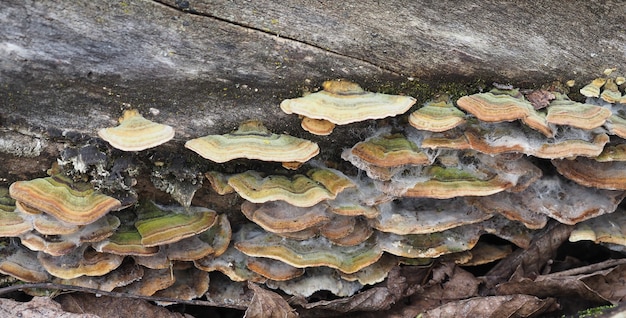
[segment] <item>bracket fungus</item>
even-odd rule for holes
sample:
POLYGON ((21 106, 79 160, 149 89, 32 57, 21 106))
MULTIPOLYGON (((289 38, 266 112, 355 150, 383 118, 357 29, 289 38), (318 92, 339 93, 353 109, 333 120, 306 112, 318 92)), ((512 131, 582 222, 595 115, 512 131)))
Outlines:
POLYGON ((387 134, 383 134, 372 137, 358 143, 350 149, 344 150, 341 157, 367 173, 370 178, 382 180, 390 180, 396 174, 408 166, 431 164, 431 157, 414 143, 402 134, 387 134))
POLYGON ((98 135, 104 140, 108 142, 115 148, 124 151, 140 151, 158 146, 172 139, 175 134, 173 127, 167 125, 155 123, 146 119, 135 109, 125 110, 122 117, 119 120, 119 125, 115 127, 105 128, 99 130, 98 135))
MULTIPOLYGON (((325 120, 333 124, 342 125, 372 119, 378 119, 397 115, 406 112, 416 101, 414 97, 367 92, 357 84, 346 80, 335 80, 323 82, 323 90, 303 97, 285 100, 281 102, 280 107, 287 114, 295 113, 308 118, 325 120)), ((322 131, 327 134, 327 130, 322 131)))
POLYGON ((82 276, 102 276, 112 271, 121 265, 124 256, 97 252, 86 245, 82 245, 81 247, 77 248, 68 254, 60 256, 53 256, 39 251, 37 258, 46 271, 56 277, 64 279, 70 279, 82 276))
POLYGON ((613 247, 612 245, 617 245, 621 247, 618 249, 623 251, 626 246, 626 213, 624 209, 620 209, 612 214, 607 214, 578 223, 570 234, 569 241, 573 242, 585 240, 593 241, 597 243, 603 243, 608 244, 609 249, 613 247))
POLYGON ((547 137, 553 137, 554 131, 548 124, 543 116, 535 110, 531 103, 525 100, 523 96, 515 97, 508 94, 493 93, 493 92, 476 94, 468 96, 464 96, 457 100, 457 105, 464 110, 472 114, 482 121, 487 122, 508 122, 517 120, 521 120, 528 126, 542 133, 547 137))
POLYGON ((323 237, 317 237, 302 241, 290 240, 254 227, 248 227, 242 229, 244 238, 235 244, 236 249, 249 256, 272 258, 299 268, 325 266, 337 269, 345 273, 353 273, 376 262, 382 255, 382 251, 377 247, 374 238, 354 246, 339 246, 331 244, 323 237))
POLYGON ((578 158, 575 160, 569 160, 565 159, 559 160, 551 160, 559 173, 567 178, 587 187, 593 187, 601 189, 618 190, 626 190, 626 162, 619 161, 601 162, 587 158, 578 158))
POLYGON ((559 125, 569 125, 578 128, 589 130, 599 127, 610 117, 612 113, 609 109, 599 106, 579 103, 563 99, 558 99, 551 102, 549 107, 547 109, 547 114, 546 119, 549 123, 559 125))
POLYGON ((427 102, 425 105, 414 112, 409 117, 409 124, 417 129, 434 132, 441 132, 449 130, 465 123, 465 113, 454 106, 447 96, 442 99, 444 100, 427 102))
POLYGON ((112 197, 100 193, 94 190, 90 184, 79 182, 73 182, 67 177, 61 174, 51 173, 51 177, 39 178, 27 181, 18 181, 11 184, 9 191, 12 198, 28 206, 49 214, 66 223, 78 225, 83 225, 91 223, 98 219, 112 210, 119 209, 122 205, 120 201, 112 197))
POLYGON ((458 198, 442 201, 436 199, 424 198, 404 198, 390 202, 380 205, 380 215, 370 221, 374 228, 380 231, 402 235, 413 234, 425 234, 439 232, 459 226, 467 224, 477 223, 485 220, 491 218, 494 214, 484 212, 468 204, 464 198, 458 198))
POLYGON ((318 145, 310 141, 282 134, 280 135, 272 133, 259 121, 255 120, 249 120, 241 124, 238 129, 228 134, 222 135, 211 135, 190 140, 185 143, 185 147, 214 162, 223 163, 238 158, 256 159, 264 161, 285 162, 305 162, 320 153, 318 145))
POLYGON ((147 247, 155 246, 173 243, 200 233, 205 231, 211 227, 217 220, 215 211, 206 208, 198 207, 191 207, 187 210, 181 207, 171 206, 161 206, 149 201, 145 201, 140 207, 138 211, 138 220, 134 223, 141 237, 141 244, 147 247))
POLYGON ((598 97, 600 94, 600 90, 602 86, 606 83, 607 79, 605 78, 596 78, 590 83, 581 88, 580 91, 581 94, 587 97, 598 97))
MULTIPOLYGON (((128 293, 191 299, 206 296, 209 302, 224 296, 242 307, 249 306, 252 291, 245 288, 246 282, 261 284, 257 288, 274 288, 278 294, 335 299, 354 295, 361 290, 365 296, 396 279, 397 272, 411 266, 430 266, 437 261, 473 266, 496 261, 516 248, 529 249, 531 238, 551 220, 575 226, 569 240, 593 240, 621 253, 626 252, 625 215, 622 202, 626 195, 626 110, 617 79, 592 84, 585 103, 574 102, 550 88, 522 96, 517 89, 504 89, 459 98, 459 110, 448 100, 432 101, 402 119, 385 121, 377 132, 353 145, 347 145, 340 156, 348 162, 333 164, 338 154, 323 158, 338 171, 313 160, 303 169, 298 167, 320 152, 316 143, 270 132, 258 121, 247 121, 232 133, 188 140, 186 147, 219 164, 236 158, 279 162, 302 171, 294 172, 273 166, 253 164, 259 171, 247 170, 244 159, 232 165, 212 165, 213 171, 203 173, 214 191, 205 191, 191 203, 195 191, 203 185, 199 165, 174 156, 151 167, 150 182, 137 178, 140 188, 130 181, 112 191, 93 175, 92 162, 111 162, 95 147, 84 147, 98 160, 75 161, 76 150, 65 150, 60 161, 77 167, 66 174, 53 167, 48 177, 14 182, 8 190, 0 188, 0 235, 7 244, 0 244, 0 272, 28 282, 50 281, 128 293), (132 206, 98 192, 96 188, 112 192, 118 197, 139 193, 140 203, 132 206), (159 189, 171 192, 182 206, 162 206, 159 196, 150 196, 159 189), (224 208, 221 214, 197 204, 224 208), (486 234, 509 242, 495 241, 486 234), (382 283, 366 291, 365 286, 382 283), (236 194, 215 199, 216 195, 236 194)), ((282 111, 304 115, 303 126, 318 133, 328 134, 334 125, 398 115, 408 110, 416 100, 410 97, 370 93, 349 81, 328 81, 321 92, 281 102, 282 111)), ((154 136, 168 130, 166 126, 149 122, 135 112, 128 112, 117 130, 132 134, 146 128, 147 138, 136 142, 146 146, 154 136)), ((114 162, 113 168, 98 164, 97 173, 115 175, 130 162, 147 159, 138 153, 128 153, 114 162)))
POLYGON ((295 175, 292 180, 286 176, 274 175, 263 178, 257 171, 249 171, 241 174, 234 175, 229 178, 228 183, 240 196, 249 201, 255 203, 261 203, 280 200, 287 202, 295 206, 302 207, 310 207, 324 200, 333 199, 336 195, 331 192, 322 185, 303 175, 295 175))

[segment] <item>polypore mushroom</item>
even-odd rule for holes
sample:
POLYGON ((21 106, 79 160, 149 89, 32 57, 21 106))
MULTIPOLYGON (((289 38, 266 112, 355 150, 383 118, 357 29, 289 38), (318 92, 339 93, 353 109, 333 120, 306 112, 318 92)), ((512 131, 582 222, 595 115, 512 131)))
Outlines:
POLYGON ((373 235, 374 231, 372 227, 364 219, 344 216, 340 215, 335 215, 331 221, 320 226, 320 234, 325 237, 334 244, 340 246, 355 246, 368 240, 373 235))
POLYGON ((82 225, 91 223, 98 219, 112 210, 119 209, 122 205, 120 201, 95 191, 89 183, 74 182, 64 175, 53 173, 50 177, 40 178, 27 181, 18 181, 13 183, 9 188, 10 194, 14 199, 36 209, 52 215, 58 219, 69 224, 82 225))
POLYGON ((558 99, 551 102, 547 110, 546 120, 550 123, 558 125, 567 125, 578 128, 589 130, 603 125, 606 119, 610 117, 612 113, 609 109, 600 106, 578 103, 570 100, 562 99, 558 99))
POLYGON ((104 140, 108 142, 115 148, 125 151, 140 151, 160 145, 172 139, 175 134, 174 130, 171 126, 155 123, 146 119, 135 109, 125 110, 122 117, 119 120, 119 125, 115 127, 105 128, 99 130, 98 135, 104 140))
POLYGON ((588 84, 580 89, 580 93, 585 96, 588 97, 598 97, 600 94, 600 88, 607 82, 606 78, 596 78, 589 84, 588 84))
POLYGON ((12 276, 20 280, 27 282, 42 282, 50 280, 50 276, 37 260, 37 253, 17 244, 12 241, 9 245, 4 244, 0 245, 0 273, 12 276))
POLYGON ((228 134, 222 135, 211 135, 190 140, 185 143, 185 147, 197 153, 207 159, 220 163, 226 162, 238 158, 256 159, 264 161, 285 162, 305 162, 319 153, 319 147, 314 143, 310 141, 282 134, 280 135, 272 133, 259 121, 255 120, 250 120, 241 124, 238 129, 228 134))
POLYGON ((224 253, 228 247, 232 233, 231 228, 226 215, 220 215, 215 223, 207 230, 199 234, 162 247, 169 260, 192 261, 211 255, 217 257, 224 253))
POLYGON ((553 165, 556 166, 558 172, 567 178, 585 186, 611 190, 626 190, 626 162, 619 161, 601 162, 592 159, 584 158, 578 158, 575 160, 552 160, 553 165))
POLYGON ((303 275, 305 273, 305 269, 292 266, 277 260, 267 258, 255 257, 248 257, 246 265, 252 271, 268 279, 275 281, 287 281, 303 275))
POLYGON ((598 162, 621 161, 626 161, 626 143, 622 143, 615 145, 607 145, 604 149, 601 154, 594 158, 598 162))
POLYGON ((157 291, 162 290, 174 285, 176 279, 173 274, 171 268, 157 269, 148 269, 144 269, 144 274, 141 279, 133 282, 127 285, 118 287, 114 289, 115 292, 126 293, 135 295, 150 296, 154 295, 157 291))
POLYGON ((296 241, 284 238, 280 236, 266 232, 257 227, 245 227, 241 229, 243 239, 235 243, 235 247, 244 254, 256 257, 265 257, 279 260, 292 266, 301 268, 323 266, 334 268, 346 273, 353 273, 377 261, 382 255, 382 251, 376 246, 375 239, 371 238, 365 242, 354 246, 336 246, 323 237, 316 237, 303 241, 296 241))
POLYGON ((344 150, 342 154, 342 158, 350 162, 358 168, 365 171, 370 178, 382 180, 389 180, 396 174, 408 166, 431 164, 431 160, 430 156, 420 149, 417 145, 401 134, 384 134, 375 136, 358 143, 350 149, 344 150))
POLYGON ((82 276, 70 279, 53 278, 53 283, 96 289, 109 292, 118 287, 125 286, 139 280, 141 280, 144 275, 144 267, 138 266, 131 261, 127 262, 124 262, 116 269, 104 275, 95 277, 93 276, 82 276))
POLYGON ((570 234, 569 241, 574 242, 584 240, 589 240, 598 243, 603 243, 616 244, 622 246, 626 246, 626 214, 623 208, 613 213, 607 214, 578 223, 570 234))
POLYGON ((269 288, 279 289, 288 294, 303 297, 308 297, 320 290, 328 291, 339 297, 344 297, 351 296, 359 291, 363 286, 357 281, 350 281, 342 279, 338 273, 331 269, 322 267, 314 267, 309 269, 301 276, 291 280, 283 281, 267 281, 266 284, 269 288))
MULTIPOLYGON (((225 252, 218 257, 212 255, 193 261, 196 268, 209 272, 215 271, 219 271, 229 277, 233 281, 239 282, 248 281, 259 283, 263 283, 267 280, 265 277, 255 272, 248 269, 247 265, 249 257, 245 254, 234 248, 232 243, 225 252)), ((235 238, 240 233, 234 233, 235 238)))
MULTIPOLYGON (((323 90, 319 92, 307 95, 303 97, 285 100, 281 102, 280 106, 283 111, 288 114, 295 113, 309 118, 325 120, 334 124, 341 125, 372 119, 378 119, 401 114, 407 111, 417 101, 413 97, 366 92, 357 84, 343 80, 336 80, 323 82, 323 90)), ((327 129, 322 131, 327 134, 327 129)))
POLYGON ((486 122, 497 122, 521 120, 527 125, 532 128, 539 131, 548 137, 552 137, 554 133, 543 116, 536 112, 533 106, 522 97, 520 98, 514 97, 508 94, 496 94, 490 92, 464 96, 457 100, 457 105, 464 110, 470 112, 479 119, 486 122))
POLYGON ((402 178, 382 185, 383 192, 400 195, 406 197, 423 197, 445 199, 460 196, 486 196, 506 190, 515 191, 520 191, 541 176, 541 171, 526 159, 522 158, 509 159, 504 156, 489 156, 477 153, 467 152, 461 152, 441 155, 437 158, 437 164, 417 169, 413 169, 405 173, 402 178), (477 160, 467 160, 473 157, 477 160))
POLYGON ((328 204, 320 203, 308 208, 294 206, 282 201, 271 201, 261 204, 256 204, 249 202, 244 202, 241 207, 243 214, 251 221, 257 224, 266 230, 273 233, 281 233, 296 232, 313 227, 330 220, 332 216, 327 212, 328 204))
POLYGON ((175 282, 166 288, 157 291, 151 296, 176 299, 191 300, 202 296, 207 292, 209 285, 209 273, 192 267, 181 269, 176 269, 171 272, 171 276, 175 277, 175 282))
POLYGON ((562 223, 571 225, 604 214, 613 212, 625 196, 626 192, 589 188, 556 176, 539 179, 522 192, 512 193, 504 192, 488 197, 468 199, 471 203, 476 205, 486 212, 493 213, 497 212, 509 218, 524 223, 528 228, 539 229, 546 225, 546 216, 553 218, 562 223))
POLYGON ((612 104, 622 102, 620 101, 624 99, 623 98, 619 90, 617 85, 613 79, 609 78, 607 80, 603 90, 601 94, 600 93, 600 98, 605 101, 612 104))
POLYGON ((486 154, 498 154, 508 152, 516 152, 547 159, 577 157, 575 156, 595 157, 601 153, 605 145, 609 140, 609 136, 602 131, 590 130, 583 130, 564 125, 559 132, 559 136, 555 139, 547 140, 541 136, 530 131, 524 131, 509 123, 501 123, 496 125, 492 124, 480 124, 470 126, 465 132, 465 136, 471 148, 486 154))
POLYGON ((64 279, 70 279, 82 276, 101 276, 110 272, 120 266, 124 257, 119 255, 97 252, 85 244, 65 255, 59 256, 53 256, 39 251, 37 258, 44 268, 52 275, 64 279))
POLYGON ((67 254, 73 251, 78 246, 84 243, 101 241, 112 235, 120 224, 120 220, 116 217, 112 215, 108 215, 88 225, 80 227, 76 232, 62 235, 43 235, 34 231, 20 235, 21 242, 26 246, 32 250, 41 251, 54 256, 58 256, 67 254))
POLYGON ((142 245, 149 247, 173 243, 205 231, 213 225, 217 220, 215 211, 201 207, 191 207, 187 209, 180 207, 173 206, 169 207, 165 206, 161 206, 149 201, 145 201, 139 208, 137 212, 138 216, 135 226, 142 237, 141 241, 142 245))
POLYGON ((327 120, 321 119, 313 119, 315 118, 304 117, 301 123, 301 127, 305 130, 313 134, 323 136, 330 135, 334 129, 335 124, 327 120))
POLYGON ((413 234, 426 234, 435 232, 439 232, 462 225, 475 223, 483 221, 492 217, 492 213, 486 213, 468 204, 464 198, 455 198, 443 201, 435 199, 423 198, 405 198, 386 203, 379 206, 380 214, 370 222, 374 228, 380 231, 402 235, 413 234))
POLYGON ((283 176, 270 176, 263 178, 257 171, 249 171, 241 174, 234 175, 229 178, 228 183, 240 196, 249 201, 255 203, 261 203, 279 200, 285 201, 292 205, 300 207, 310 207, 324 200, 331 199, 335 197, 330 191, 316 182, 302 175, 294 175, 293 179, 283 176))
POLYGON ((7 205, 0 205, 0 237, 10 237, 17 236, 23 233, 25 233, 33 229, 31 222, 24 217, 17 211, 15 211, 15 206, 12 207, 7 205))
POLYGON ((439 132, 446 131, 465 123, 465 113, 454 106, 450 100, 446 97, 444 100, 427 102, 425 105, 414 112, 409 117, 409 124, 417 129, 435 132, 439 132))
POLYGON ((372 285, 383 281, 388 275, 392 268, 396 266, 400 263, 399 258, 393 255, 389 254, 384 254, 377 262, 362 269, 356 272, 349 274, 344 273, 339 271, 336 272, 343 280, 352 281, 357 281, 363 285, 372 285))

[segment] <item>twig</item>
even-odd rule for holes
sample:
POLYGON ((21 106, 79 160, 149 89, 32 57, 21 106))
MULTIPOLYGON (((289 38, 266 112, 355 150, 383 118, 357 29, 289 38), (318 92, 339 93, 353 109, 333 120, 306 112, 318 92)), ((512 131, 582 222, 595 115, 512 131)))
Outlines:
POLYGON ((580 267, 575 268, 568 270, 542 275, 544 277, 553 277, 570 276, 593 273, 601 270, 619 265, 626 264, 626 259, 613 259, 607 260, 602 262, 580 267))

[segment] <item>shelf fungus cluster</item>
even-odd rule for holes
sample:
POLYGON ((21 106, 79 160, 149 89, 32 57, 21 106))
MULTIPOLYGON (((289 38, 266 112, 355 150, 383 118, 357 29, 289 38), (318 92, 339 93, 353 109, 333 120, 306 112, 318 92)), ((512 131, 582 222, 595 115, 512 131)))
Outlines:
MULTIPOLYGON (((383 281, 395 266, 427 265, 440 258, 466 266, 489 263, 504 257, 515 248, 527 248, 536 231, 545 227, 550 219, 576 227, 569 240, 591 240, 623 253, 626 249, 626 211, 619 206, 626 194, 626 100, 619 88, 623 81, 616 79, 597 79, 580 92, 589 98, 583 103, 572 101, 563 93, 543 90, 524 95, 515 89, 498 89, 453 100, 443 96, 407 113, 408 126, 382 126, 376 133, 342 151, 343 162, 329 167, 317 161, 308 162, 321 151, 315 142, 271 132, 258 121, 247 121, 231 133, 201 137, 188 141, 184 146, 204 158, 220 164, 235 159, 280 162, 288 169, 271 170, 209 171, 203 174, 214 196, 231 194, 239 202, 232 226, 225 214, 191 204, 191 197, 182 206, 164 206, 139 197, 139 203, 129 206, 53 169, 49 177, 13 183, 6 193, 0 192, 0 235, 15 238, 1 249, 0 271, 26 281, 54 281, 103 289, 167 297, 198 298, 208 291, 209 272, 219 271, 235 282, 252 282, 293 295, 308 297, 319 291, 328 291, 339 297, 350 296, 383 281), (337 169, 351 164, 360 171, 350 175, 337 169)), ((359 85, 344 80, 325 82, 322 91, 281 102, 281 110, 303 116, 303 127, 314 134, 329 134, 334 126, 404 114, 415 104, 415 98, 366 92, 359 85)), ((133 152, 155 146, 174 135, 166 126, 149 122, 131 111, 116 130, 99 133, 114 147, 133 152), (124 138, 142 130, 141 147, 124 146, 111 138, 124 138)))
POLYGON ((191 262, 207 258, 212 258, 225 252, 231 239, 230 225, 226 217, 204 207, 161 206, 150 201, 142 201, 130 207, 123 206, 119 200, 95 191, 89 183, 71 180, 56 166, 49 170, 50 177, 15 182, 7 189, 0 190, 2 224, 0 236, 14 238, 1 248, 0 272, 28 282, 42 282, 49 281, 110 291, 129 292, 147 296, 154 295, 162 297, 193 299, 202 296, 208 289, 209 273, 193 266, 191 262))

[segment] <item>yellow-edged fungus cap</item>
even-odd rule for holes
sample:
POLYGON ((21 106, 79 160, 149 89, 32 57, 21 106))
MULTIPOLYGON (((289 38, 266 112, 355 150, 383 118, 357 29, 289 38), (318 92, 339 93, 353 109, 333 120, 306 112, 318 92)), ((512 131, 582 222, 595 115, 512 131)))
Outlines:
POLYGON ((309 118, 318 119, 323 119, 338 125, 342 125, 372 119, 378 119, 401 114, 407 111, 417 101, 413 97, 366 92, 357 84, 344 80, 324 81, 322 91, 304 96, 299 98, 289 99, 282 101, 280 106, 283 111, 288 114, 295 113, 309 118))
POLYGON ((160 145, 172 139, 175 134, 173 127, 167 125, 155 123, 146 119, 135 109, 124 111, 123 116, 119 119, 120 125, 113 127, 100 129, 97 134, 104 140, 108 142, 115 148, 125 151, 140 151, 160 145))
POLYGON ((237 130, 231 133, 223 135, 211 135, 190 140, 185 143, 185 147, 197 153, 207 159, 220 163, 226 162, 238 158, 257 159, 262 161, 285 162, 305 162, 315 156, 319 153, 319 148, 317 144, 307 140, 287 135, 271 133, 260 121, 254 120, 250 120, 241 124, 237 130))

